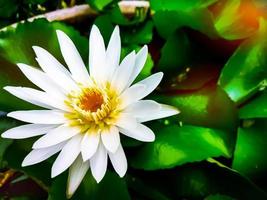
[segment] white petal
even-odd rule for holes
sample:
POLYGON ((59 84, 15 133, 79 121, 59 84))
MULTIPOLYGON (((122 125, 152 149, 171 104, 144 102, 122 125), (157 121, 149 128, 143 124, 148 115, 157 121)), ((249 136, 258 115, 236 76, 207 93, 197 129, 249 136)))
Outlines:
POLYGON ((104 78, 104 74, 103 73, 105 72, 106 58, 105 46, 104 41, 98 28, 96 27, 98 26, 93 25, 91 30, 89 42, 89 65, 90 75, 97 81, 99 81, 103 79, 104 78))
POLYGON ((123 149, 121 145, 120 144, 116 152, 114 153, 109 152, 109 157, 113 166, 115 170, 121 178, 122 177, 125 175, 125 174, 127 170, 127 160, 123 149))
POLYGON ((57 128, 52 130, 45 135, 39 139, 33 144, 33 148, 35 149, 48 147, 59 143, 67 140, 76 135, 80 132, 80 129, 76 127, 71 127, 67 125, 62 125, 57 128))
POLYGON ((106 62, 108 67, 106 68, 108 79, 109 80, 112 78, 114 71, 119 64, 121 51, 121 42, 119 30, 119 26, 116 26, 111 36, 107 49, 106 53, 106 57, 107 61, 106 62))
POLYGON ((139 116, 137 120, 140 122, 145 122, 153 120, 167 117, 175 115, 180 113, 180 111, 176 108, 172 106, 161 104, 160 105, 160 110, 157 112, 152 112, 150 113, 152 114, 148 115, 139 116))
POLYGON ((52 56, 49 52, 42 48, 37 46, 33 46, 33 48, 37 56, 37 60, 40 66, 49 77, 60 86, 66 90, 70 92, 72 90, 76 90, 79 88, 78 87, 72 78, 70 73, 57 59, 52 56))
POLYGON ((72 196, 79 186, 87 172, 89 168, 89 161, 85 162, 84 163, 81 157, 82 156, 78 156, 78 157, 71 166, 69 170, 69 173, 67 187, 67 197, 68 199, 72 197, 72 196))
POLYGON ((55 125, 50 125, 32 124, 27 124, 29 125, 24 125, 10 129, 4 132, 1 136, 4 138, 17 139, 22 139, 37 136, 42 135, 46 133, 52 129, 53 129, 57 126, 55 125))
POLYGON ((52 168, 51 175, 52 178, 60 174, 70 167, 71 165, 75 160, 78 156, 80 152, 80 148, 81 140, 82 139, 81 135, 77 135, 68 141, 66 145, 63 148, 57 158, 53 164, 52 168))
POLYGON ((55 108, 63 110, 68 111, 69 109, 66 105, 63 100, 60 100, 56 98, 51 97, 50 95, 45 92, 30 88, 24 87, 18 87, 6 86, 8 87, 4 87, 4 89, 13 95, 23 100, 35 105, 43 107, 49 109, 55 109, 55 108))
POLYGON ((41 162, 47 159, 53 155, 57 153, 64 147, 65 143, 64 142, 47 148, 37 149, 32 150, 25 158, 22 163, 22 167, 33 165, 41 162))
POLYGON ((140 141, 147 142, 151 142, 155 140, 155 136, 152 130, 146 126, 142 124, 138 124, 135 129, 129 129, 119 128, 119 131, 123 134, 127 136, 135 139, 140 141))
POLYGON ((137 118, 144 117, 153 117, 155 113, 157 113, 160 111, 161 107, 162 106, 158 103, 154 101, 150 100, 141 100, 134 103, 129 106, 124 110, 123 109, 123 113, 128 113, 128 114, 133 116, 137 118))
POLYGON ((120 137, 118 128, 114 126, 109 127, 111 128, 105 130, 101 132, 101 138, 104 145, 107 150, 114 153, 118 148, 120 144, 120 137))
POLYGON ((145 97, 150 94, 153 90, 157 89, 156 88, 159 84, 162 79, 163 75, 163 73, 161 72, 157 72, 159 73, 154 74, 139 82, 136 84, 141 84, 146 86, 146 90, 145 91, 142 95, 141 99, 145 97))
POLYGON ((60 46, 60 51, 61 49, 62 55, 67 65, 70 70, 75 81, 79 83, 86 83, 88 82, 90 78, 88 72, 84 63, 79 53, 71 39, 63 32, 59 30, 57 30, 57 35, 60 46))
POLYGON ((31 110, 27 111, 17 111, 9 113, 8 114, 7 116, 18 120, 30 123, 43 124, 61 124, 66 122, 67 120, 64 115, 64 113, 56 110, 31 110))
POLYGON ((129 87, 136 78, 143 68, 145 64, 147 58, 148 50, 147 46, 145 45, 136 55, 135 65, 129 81, 127 87, 129 87))
POLYGON ((86 161, 92 157, 95 153, 97 149, 100 139, 100 133, 88 132, 83 137, 81 145, 81 152, 83 160, 86 161))
POLYGON ((120 95, 121 103, 119 106, 120 109, 123 109, 129 105, 141 99, 146 90, 146 86, 142 84, 136 84, 127 89, 120 95))
POLYGON ((91 171, 93 176, 97 182, 98 183, 102 180, 106 172, 107 168, 107 152, 102 143, 100 143, 98 147, 97 151, 94 155, 90 160, 91 171))
POLYGON ((128 129, 132 129, 136 128, 137 124, 138 126, 137 121, 135 118, 135 117, 130 114, 126 113, 120 113, 120 114, 117 119, 115 123, 115 125, 120 127, 128 129))
POLYGON ((25 64, 19 64, 21 63, 17 64, 20 69, 29 80, 37 86, 48 93, 60 99, 65 99, 65 97, 66 91, 65 91, 61 88, 51 79, 43 72, 39 70, 25 64))
POLYGON ((10 93, 18 98, 19 98, 32 104, 49 109, 52 109, 53 107, 48 105, 45 101, 46 100, 40 97, 44 95, 42 94, 46 94, 46 93, 35 89, 23 87, 19 87, 7 86, 3 88, 10 93))
POLYGON ((111 83, 112 88, 114 88, 119 94, 126 88, 132 73, 134 65, 135 65, 135 52, 133 51, 124 58, 119 67, 117 67, 114 73, 111 83))

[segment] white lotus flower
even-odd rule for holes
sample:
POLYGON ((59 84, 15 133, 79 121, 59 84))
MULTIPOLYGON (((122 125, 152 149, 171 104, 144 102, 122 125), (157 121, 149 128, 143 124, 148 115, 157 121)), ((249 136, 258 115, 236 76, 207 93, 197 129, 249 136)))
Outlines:
POLYGON ((7 86, 4 89, 19 98, 46 109, 42 110, 18 111, 8 113, 9 117, 29 123, 31 123, 8 130, 1 135, 5 138, 22 139, 42 135, 44 135, 33 144, 33 149, 23 161, 22 166, 28 166, 41 162, 55 154, 60 152, 52 167, 51 177, 57 176, 70 167, 67 193, 70 197, 80 184, 89 167, 96 181, 100 182, 106 173, 108 157, 119 176, 123 178, 127 169, 127 161, 120 140, 120 133, 135 139, 146 142, 154 141, 155 137, 153 131, 141 123, 178 114, 178 109, 149 100, 141 100, 153 91, 161 81, 163 73, 157 73, 135 84, 131 85, 144 66, 148 51, 147 46, 143 47, 137 54, 133 51, 120 62, 121 44, 118 25, 114 30, 106 50, 104 42, 98 29, 94 24, 90 33, 89 74, 83 61, 72 41, 63 31, 56 31, 61 51, 69 71, 49 53, 41 47, 33 46, 38 62, 43 71, 24 64, 18 64, 19 68, 29 80, 42 90, 37 90, 32 88, 7 86))

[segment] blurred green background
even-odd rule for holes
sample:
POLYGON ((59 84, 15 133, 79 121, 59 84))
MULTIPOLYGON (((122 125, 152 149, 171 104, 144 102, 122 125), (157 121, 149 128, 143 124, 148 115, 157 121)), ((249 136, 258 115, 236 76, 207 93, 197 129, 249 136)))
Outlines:
MULTIPOLYGON (((122 58, 133 49, 139 50, 144 44, 148 44, 149 54, 145 67, 137 79, 139 80, 159 70, 165 73, 161 86, 148 97, 163 103, 172 105, 180 109, 182 113, 177 116, 148 123, 156 135, 156 141, 152 143, 140 143, 132 139, 122 137, 129 165, 127 175, 122 179, 115 175, 111 166, 101 184, 97 184, 89 172, 72 199, 116 199, 161 200, 184 199, 226 200, 235 199, 267 199, 267 160, 265 147, 267 142, 267 0, 153 0, 147 2, 150 6, 139 5, 141 1, 127 1, 121 2, 108 0, 0 0, 0 133, 20 123, 5 117, 8 111, 37 108, 10 95, 2 89, 5 85, 32 86, 14 64, 21 62, 38 67, 32 48, 33 45, 38 45, 48 50, 64 64, 58 45, 55 30, 60 29, 67 33, 75 43, 85 62, 88 62, 88 36, 92 24, 96 24, 100 29, 107 44, 115 24, 120 26, 123 47, 122 58), (62 8, 67 10, 71 17, 61 13, 62 8), (84 13, 78 13, 77 9, 83 9, 84 13)), ((0 198, 16 200, 41 199, 57 200, 66 199, 65 192, 67 172, 53 179, 50 178, 51 164, 55 158, 34 166, 22 168, 20 163, 30 150, 35 138, 18 141, 9 140, 0 138, 0 198)))

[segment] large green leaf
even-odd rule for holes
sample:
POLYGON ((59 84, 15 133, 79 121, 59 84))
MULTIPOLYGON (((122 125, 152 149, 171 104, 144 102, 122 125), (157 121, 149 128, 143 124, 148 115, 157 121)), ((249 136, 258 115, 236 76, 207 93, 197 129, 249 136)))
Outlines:
POLYGON ((181 68, 184 68, 189 61, 190 55, 190 43, 188 38, 184 32, 180 31, 181 32, 176 32, 169 37, 161 50, 161 56, 158 65, 160 71, 167 72, 171 72, 176 71, 181 68))
POLYGON ((219 13, 220 14, 215 13, 215 27, 221 37, 230 40, 242 39, 250 36, 257 30, 258 26, 258 22, 259 14, 255 6, 252 2, 251 0, 227 0, 225 4, 219 13))
POLYGON ((201 32, 207 35, 212 38, 216 38, 217 34, 213 25, 212 16, 212 15, 208 9, 197 9, 195 10, 174 10, 176 11, 160 10, 158 11, 154 14, 153 19, 154 22, 158 32, 163 38, 167 38, 175 31, 179 28, 184 27, 189 27, 193 29, 201 32), (170 21, 172 25, 170 27, 170 21))
POLYGON ((37 19, 32 22, 19 23, 15 26, 10 26, 5 28, 0 31, 0 55, 1 55, 12 63, 16 63, 20 62, 32 65, 37 65, 34 53, 31 46, 40 46, 44 48, 61 61, 63 60, 59 49, 58 41, 56 35, 56 30, 62 30, 73 40, 85 62, 88 60, 88 39, 82 36, 73 28, 62 23, 56 22, 51 23, 44 19, 37 19))
POLYGON ((250 101, 239 109, 239 117, 243 119, 248 118, 266 118, 267 116, 267 92, 266 90, 261 93, 261 94, 250 101))
POLYGON ((167 38, 176 30, 181 27, 185 26, 199 31, 206 34, 211 37, 216 37, 217 34, 214 28, 213 23, 212 15, 207 7, 218 0, 207 0, 209 1, 197 0, 188 1, 184 0, 179 1, 171 0, 170 1, 164 0, 151 0, 151 9, 156 11, 153 17, 154 22, 157 29, 159 33, 162 37, 167 38), (170 24, 171 21, 171 26, 170 24))
POLYGON ((219 87, 212 86, 208 86, 196 91, 187 93, 181 93, 173 91, 173 94, 169 95, 159 95, 152 97, 159 102, 167 104, 172 105, 178 108, 181 112, 180 114, 169 119, 177 123, 180 121, 185 124, 189 124, 193 125, 210 127, 215 128, 222 129, 226 129, 230 131, 230 132, 235 131, 237 124, 237 112, 234 104, 229 98, 225 92, 219 87))
POLYGON ((238 133, 236 148, 234 153, 233 168, 241 173, 246 175, 250 177, 259 178, 266 172, 267 168, 266 148, 267 142, 267 119, 259 119, 257 120, 253 120, 249 123, 245 123, 243 128, 239 128, 238 133))
POLYGON ((266 86, 267 68, 267 40, 266 36, 267 32, 267 23, 265 20, 261 20, 261 24, 260 28, 258 32, 250 38, 242 43, 226 64, 223 69, 219 81, 219 83, 228 94, 233 101, 240 103, 247 99, 256 92, 266 86))
POLYGON ((153 29, 154 25, 152 21, 150 20, 148 20, 148 21, 141 25, 134 27, 135 26, 131 26, 124 30, 123 28, 121 34, 122 39, 122 43, 127 45, 132 44, 147 44, 151 42, 153 35, 153 29))
POLYGON ((156 130, 156 138, 155 142, 146 144, 139 150, 137 152, 133 158, 130 158, 130 162, 133 167, 138 168, 149 170, 168 168, 181 165, 185 163, 199 161, 204 160, 210 157, 216 157, 221 156, 230 157, 231 153, 231 149, 229 147, 229 137, 227 133, 223 131, 214 129, 192 126, 188 126, 186 125, 181 127, 177 125, 171 125, 173 126, 162 127, 156 130))

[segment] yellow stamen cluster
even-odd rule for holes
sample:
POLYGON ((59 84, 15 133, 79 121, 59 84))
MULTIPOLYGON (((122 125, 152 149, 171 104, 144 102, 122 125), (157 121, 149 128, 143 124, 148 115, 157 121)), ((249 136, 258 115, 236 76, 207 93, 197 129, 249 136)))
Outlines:
POLYGON ((71 121, 70 125, 74 126, 78 126, 82 127, 83 131, 81 132, 85 132, 89 129, 95 129, 100 130, 108 127, 113 124, 117 117, 119 113, 118 106, 119 102, 118 95, 114 91, 110 89, 108 83, 104 88, 100 88, 95 85, 88 87, 81 87, 81 91, 77 92, 71 92, 68 96, 68 100, 64 101, 70 108, 72 111, 64 115, 71 121))

